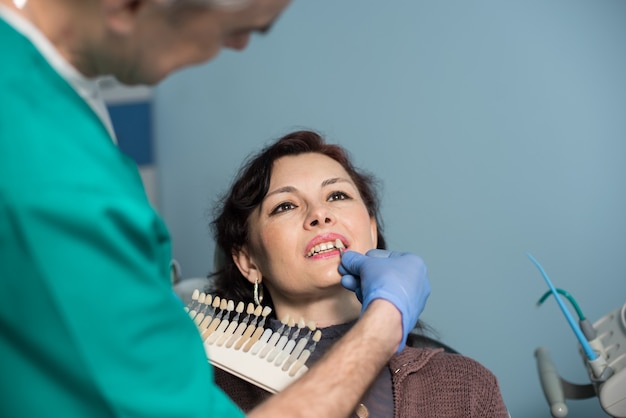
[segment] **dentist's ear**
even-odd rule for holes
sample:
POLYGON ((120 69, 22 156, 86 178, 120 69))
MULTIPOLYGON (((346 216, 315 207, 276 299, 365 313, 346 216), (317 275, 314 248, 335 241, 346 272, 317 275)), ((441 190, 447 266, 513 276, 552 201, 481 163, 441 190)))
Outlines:
POLYGON ((232 256, 234 262, 237 266, 242 275, 251 283, 253 284, 258 281, 260 282, 262 279, 262 274, 258 268, 252 257, 251 257, 247 248, 248 247, 244 247, 238 251, 233 251, 232 256))
POLYGON ((160 0, 102 0, 102 10, 104 14, 105 20, 109 29, 118 34, 128 34, 134 31, 139 13, 146 8, 158 4, 160 0))

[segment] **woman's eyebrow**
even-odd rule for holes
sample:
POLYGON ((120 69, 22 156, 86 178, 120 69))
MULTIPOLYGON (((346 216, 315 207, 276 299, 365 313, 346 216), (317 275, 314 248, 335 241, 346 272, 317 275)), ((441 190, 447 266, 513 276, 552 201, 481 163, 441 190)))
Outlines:
MULTIPOLYGON (((276 194, 285 193, 295 193, 297 190, 297 188, 290 186, 284 186, 271 191, 267 193, 265 197, 266 198, 276 194)), ((323 187, 334 184, 343 182, 350 183, 350 179, 339 177, 335 177, 333 178, 327 179, 322 182, 321 185, 323 187)))
POLYGON ((321 185, 322 187, 326 187, 326 186, 342 182, 350 183, 350 180, 345 178, 339 177, 335 177, 323 181, 321 185))
POLYGON ((266 198, 275 194, 286 193, 291 193, 296 191, 296 188, 292 186, 284 186, 272 191, 267 193, 265 197, 266 198))

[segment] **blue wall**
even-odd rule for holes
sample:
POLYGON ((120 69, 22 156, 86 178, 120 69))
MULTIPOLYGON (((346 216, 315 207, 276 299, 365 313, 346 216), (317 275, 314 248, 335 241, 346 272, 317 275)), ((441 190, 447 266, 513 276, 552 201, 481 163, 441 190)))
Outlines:
MULTIPOLYGON (((556 285, 570 291, 592 321, 626 302, 626 1, 439 1, 301 0, 294 3, 268 36, 255 38, 245 54, 226 52, 212 63, 184 71, 170 78, 156 90, 155 111, 156 156, 160 174, 160 208, 172 231, 175 257, 181 262, 184 276, 203 276, 211 269, 213 245, 208 234, 208 214, 215 195, 225 190, 244 157, 264 143, 296 128, 314 128, 351 150, 357 163, 377 174, 384 182, 383 214, 390 248, 419 253, 428 263, 433 292, 424 316, 446 342, 490 368, 498 377, 512 417, 550 417, 539 383, 532 351, 541 344, 548 347, 562 376, 577 383, 588 383, 573 335, 551 298, 539 309, 534 304, 547 288, 525 253, 529 251, 540 260, 556 285)), ((596 400, 570 401, 570 417, 603 416, 596 400)))

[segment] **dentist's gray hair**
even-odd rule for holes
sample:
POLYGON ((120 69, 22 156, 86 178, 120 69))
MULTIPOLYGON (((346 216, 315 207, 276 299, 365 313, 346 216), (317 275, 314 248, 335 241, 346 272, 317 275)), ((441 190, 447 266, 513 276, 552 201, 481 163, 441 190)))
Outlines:
POLYGON ((214 6, 219 7, 224 7, 228 8, 235 7, 241 7, 246 5, 250 3, 252 0, 204 0, 208 3, 214 6))
POLYGON ((246 6, 254 0, 164 0, 163 2, 168 5, 179 5, 190 4, 202 6, 203 5, 210 7, 224 9, 234 9, 241 8, 246 6))

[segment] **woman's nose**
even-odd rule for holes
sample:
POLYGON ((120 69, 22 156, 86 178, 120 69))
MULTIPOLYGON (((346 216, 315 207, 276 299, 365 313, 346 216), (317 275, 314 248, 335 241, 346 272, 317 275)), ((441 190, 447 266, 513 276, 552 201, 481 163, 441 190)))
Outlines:
POLYGON ((251 37, 250 33, 245 33, 241 34, 234 35, 226 39, 223 44, 225 48, 231 49, 235 50, 240 51, 245 49, 249 43, 251 37))
POLYGON ((314 227, 324 225, 328 225, 334 223, 335 218, 331 211, 327 208, 323 206, 317 206, 311 210, 307 219, 305 223, 307 227, 314 227))
MULTIPOLYGON (((310 222, 310 226, 315 226, 321 223, 320 222, 318 219, 315 219, 310 222)), ((324 219, 324 223, 327 224, 331 223, 331 219, 327 217, 325 218, 324 219)))

